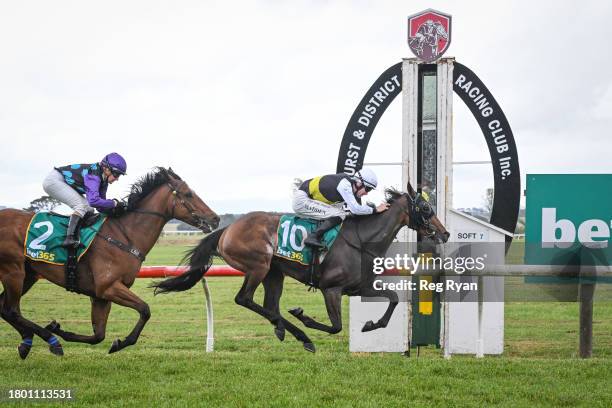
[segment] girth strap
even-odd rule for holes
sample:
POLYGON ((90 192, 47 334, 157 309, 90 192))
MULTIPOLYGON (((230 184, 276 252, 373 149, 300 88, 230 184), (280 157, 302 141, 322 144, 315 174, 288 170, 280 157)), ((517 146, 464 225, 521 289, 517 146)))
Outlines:
POLYGON ((77 266, 78 262, 77 255, 77 247, 71 247, 67 249, 67 258, 65 266, 65 289, 70 292, 79 293, 77 266))
POLYGON ((109 236, 101 235, 103 234, 97 234, 109 243, 115 246, 124 251, 129 253, 140 260, 142 262, 144 262, 145 258, 141 251, 134 247, 128 245, 109 236))

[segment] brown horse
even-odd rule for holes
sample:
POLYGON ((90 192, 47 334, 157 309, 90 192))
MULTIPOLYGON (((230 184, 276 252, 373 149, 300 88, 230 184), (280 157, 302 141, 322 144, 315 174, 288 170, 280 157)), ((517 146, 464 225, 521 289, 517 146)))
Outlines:
POLYGON ((280 216, 261 212, 249 213, 225 229, 217 230, 202 240, 198 246, 192 250, 190 258, 190 269, 182 275, 154 284, 157 293, 186 290, 195 285, 209 267, 212 256, 218 254, 231 266, 245 273, 244 283, 235 298, 235 302, 267 318, 275 327, 275 333, 282 342, 286 329, 297 339, 302 342, 306 350, 314 352, 316 348, 304 332, 282 317, 278 308, 285 275, 321 289, 325 302, 331 326, 320 323, 305 315, 301 307, 288 311, 308 327, 334 334, 341 331, 341 295, 389 298, 389 307, 378 322, 368 321, 361 331, 367 331, 386 327, 398 302, 397 292, 391 291, 375 291, 368 280, 374 276, 371 272, 364 277, 362 272, 370 270, 374 257, 383 257, 400 228, 406 225, 441 243, 448 241, 449 234, 432 211, 428 203, 408 185, 409 194, 390 189, 386 191, 390 208, 381 214, 349 218, 345 221, 335 242, 320 266, 311 284, 308 268, 274 255, 280 216), (265 291, 263 307, 253 301, 255 291, 261 283, 265 291))
POLYGON ((90 296, 93 335, 81 335, 62 330, 57 322, 53 321, 44 328, 22 316, 20 309, 20 299, 35 283, 38 275, 60 286, 65 287, 65 267, 27 260, 24 256, 24 238, 33 213, 11 209, 0 210, 0 279, 5 290, 0 296, 0 315, 19 332, 23 340, 18 349, 21 358, 25 360, 30 350, 34 333, 48 342, 52 353, 62 356, 63 350, 55 334, 67 341, 97 344, 105 338, 106 325, 112 302, 138 311, 140 318, 130 334, 123 340, 115 339, 109 353, 113 353, 135 343, 150 317, 150 307, 130 290, 146 254, 152 249, 167 221, 175 218, 208 232, 218 226, 219 218, 173 170, 158 167, 131 186, 126 213, 116 218, 107 219, 85 255, 81 259, 78 266, 78 287, 80 293, 90 296))

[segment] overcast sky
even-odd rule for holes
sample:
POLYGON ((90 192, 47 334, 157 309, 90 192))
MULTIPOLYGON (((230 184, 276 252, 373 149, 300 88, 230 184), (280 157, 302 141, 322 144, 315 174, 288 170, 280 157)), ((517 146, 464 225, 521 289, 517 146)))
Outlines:
MULTIPOLYGON (((384 70, 411 54, 406 42, 407 16, 431 7, 453 16, 452 42, 446 54, 472 69, 482 79, 502 107, 512 127, 518 150, 524 187, 525 173, 612 173, 612 23, 612 1, 481 1, 477 2, 409 1, 53 1, 0 2, 0 140, 2 148, 0 167, 0 206, 22 207, 43 194, 42 181, 53 166, 99 161, 107 152, 118 151, 128 160, 128 174, 108 189, 110 197, 123 197, 132 182, 155 166, 172 166, 217 213, 259 210, 290 211, 290 184, 294 177, 304 178, 334 172, 341 138, 349 118, 365 92, 384 70)), ((384 116, 370 142, 366 162, 401 160, 401 98, 397 98, 384 116)), ((455 97, 454 133, 455 161, 490 159, 480 129, 459 98, 455 97)), ((455 168, 454 207, 481 206, 486 188, 493 185, 491 165, 455 168)), ((399 168, 378 169, 382 185, 399 185, 399 168)))

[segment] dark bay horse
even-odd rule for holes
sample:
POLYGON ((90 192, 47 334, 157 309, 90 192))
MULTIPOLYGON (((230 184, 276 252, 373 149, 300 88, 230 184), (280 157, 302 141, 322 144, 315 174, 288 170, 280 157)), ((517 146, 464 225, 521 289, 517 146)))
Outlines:
MULTIPOLYGON (((386 327, 398 302, 397 292, 391 291, 377 291, 369 284, 364 284, 362 277, 362 267, 373 268, 361 262, 371 263, 376 256, 383 257, 401 227, 408 226, 434 238, 439 243, 446 242, 449 234, 432 211, 428 217, 417 220, 419 211, 429 205, 420 195, 416 195, 409 183, 407 194, 390 189, 386 191, 390 209, 380 214, 350 218, 345 221, 335 242, 320 266, 320 275, 313 284, 320 289, 324 298, 331 326, 317 322, 298 308, 289 311, 307 327, 333 334, 342 330, 341 309, 341 295, 389 298, 389 306, 380 320, 375 323, 371 321, 367 322, 362 330, 367 331, 386 327), (379 243, 372 249, 366 249, 364 243, 379 243)), ((219 255, 231 266, 245 273, 243 285, 235 298, 235 302, 267 318, 275 327, 275 333, 282 342, 286 329, 303 344, 305 349, 314 353, 315 347, 305 333, 280 315, 279 304, 285 275, 305 283, 309 280, 308 267, 301 268, 295 263, 274 255, 277 239, 277 232, 280 216, 261 212, 254 212, 246 215, 224 229, 215 231, 202 240, 190 253, 190 269, 182 275, 154 284, 156 294, 189 289, 197 283, 210 266, 212 255, 219 255), (265 291, 263 307, 253 301, 255 291, 261 283, 265 291)))
POLYGON ((25 360, 30 350, 34 333, 48 342, 52 353, 62 356, 63 350, 55 334, 67 341, 97 344, 105 338, 106 325, 112 302, 139 312, 139 319, 132 331, 124 340, 116 339, 108 353, 113 353, 135 343, 150 316, 150 307, 129 289, 133 284, 144 257, 154 245, 167 221, 175 218, 208 232, 218 226, 219 218, 173 170, 158 167, 131 186, 126 213, 116 218, 107 219, 85 255, 81 259, 78 266, 78 284, 79 292, 91 297, 91 318, 94 335, 81 335, 63 330, 57 322, 53 321, 44 328, 22 316, 20 309, 20 299, 35 283, 38 275, 60 286, 65 287, 65 275, 63 266, 31 261, 24 258, 24 238, 33 213, 11 209, 0 210, 0 279, 5 290, 0 296, 0 316, 19 332, 23 340, 18 349, 21 358, 25 360))

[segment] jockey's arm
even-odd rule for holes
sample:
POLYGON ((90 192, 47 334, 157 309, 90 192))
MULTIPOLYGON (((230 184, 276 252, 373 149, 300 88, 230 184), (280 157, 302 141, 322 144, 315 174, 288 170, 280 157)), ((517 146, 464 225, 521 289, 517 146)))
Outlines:
POLYGON ((84 182, 86 193, 86 197, 88 202, 90 206, 95 208, 100 211, 106 211, 111 209, 115 207, 115 201, 106 199, 104 194, 100 195, 100 185, 101 183, 99 177, 92 175, 87 174, 84 178, 84 182))
POLYGON ((366 215, 371 214, 375 211, 373 208, 367 205, 361 205, 356 201, 350 181, 346 179, 342 179, 338 185, 337 190, 340 194, 346 203, 350 212, 356 215, 366 215))

